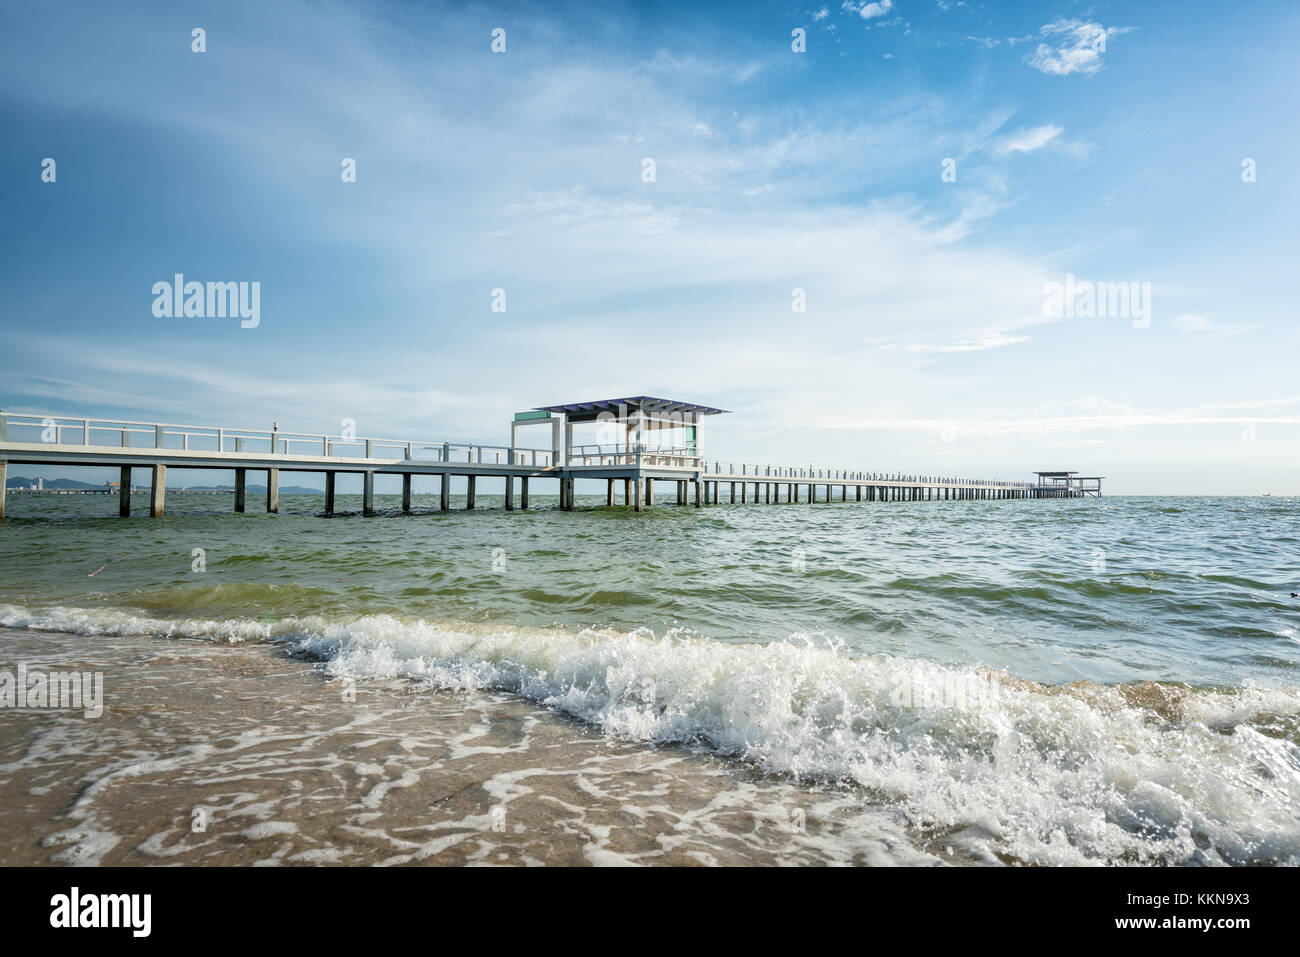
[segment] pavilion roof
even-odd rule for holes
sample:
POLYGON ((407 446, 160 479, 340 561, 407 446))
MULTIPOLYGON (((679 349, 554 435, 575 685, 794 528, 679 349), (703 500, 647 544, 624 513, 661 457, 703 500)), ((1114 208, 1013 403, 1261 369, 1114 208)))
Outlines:
POLYGON ((729 411, 683 401, 645 396, 617 398, 563 404, 536 408, 539 411, 568 414, 595 414, 603 411, 638 410, 654 413, 692 413, 698 415, 708 415, 721 414, 729 411))

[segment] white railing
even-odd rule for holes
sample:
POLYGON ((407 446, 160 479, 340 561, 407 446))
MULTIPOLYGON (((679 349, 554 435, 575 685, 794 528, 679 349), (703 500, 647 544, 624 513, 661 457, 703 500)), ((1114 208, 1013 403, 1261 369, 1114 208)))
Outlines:
POLYGON ((578 445, 570 448, 567 459, 570 466, 648 466, 699 469, 703 462, 692 449, 684 447, 657 447, 616 444, 578 445))
MULTIPOLYGON (((383 450, 413 461, 453 464, 552 467, 556 461, 554 450, 544 449, 286 432, 277 429, 257 430, 0 412, 0 443, 22 441, 15 433, 42 444, 295 455, 347 459, 370 459, 383 450)), ((1029 489, 1054 487, 1029 482, 776 466, 702 460, 693 449, 612 444, 572 446, 566 464, 576 466, 675 467, 736 480, 786 479, 807 482, 874 482, 920 486, 949 486, 1029 489)))
POLYGON ((750 479, 757 481, 770 478, 833 483, 837 481, 873 482, 926 486, 953 486, 1027 489, 1038 487, 1031 482, 923 475, 903 473, 887 473, 793 467, 714 461, 703 463, 702 471, 709 475, 733 477, 738 481, 750 479))
POLYGON ((0 412, 0 443, 26 441, 42 444, 221 452, 297 455, 336 458, 375 458, 377 452, 397 453, 401 458, 452 464, 550 466, 554 465, 554 450, 528 448, 290 432, 173 424, 0 412))

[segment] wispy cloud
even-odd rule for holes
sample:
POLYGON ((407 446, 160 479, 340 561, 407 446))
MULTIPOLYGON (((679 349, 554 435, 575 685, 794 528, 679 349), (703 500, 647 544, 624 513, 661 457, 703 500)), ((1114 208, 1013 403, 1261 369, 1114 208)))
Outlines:
POLYGON ((1191 334, 1205 336, 1225 336, 1234 335, 1249 331, 1256 326, 1247 323, 1229 324, 1217 322, 1202 314, 1190 313, 1184 313, 1175 317, 1175 322, 1182 331, 1191 334))
POLYGON ((1045 39, 1028 59, 1030 65, 1046 74, 1064 76, 1074 73, 1093 74, 1102 68, 1102 56, 1106 51, 1109 38, 1127 32, 1132 28, 1108 28, 1096 22, 1062 18, 1043 26, 1039 34, 1045 39))
POLYGON ((898 350, 919 354, 934 353, 959 353, 983 351, 1030 341, 1031 337, 1000 334, 994 334, 980 337, 954 340, 945 342, 883 343, 879 347, 883 349, 898 350))
POLYGON ((1063 132, 1063 128, 1055 125, 1042 125, 1036 127, 1020 130, 1004 138, 996 147, 996 152, 1004 155, 1017 152, 1031 152, 1039 149, 1056 139, 1063 132))

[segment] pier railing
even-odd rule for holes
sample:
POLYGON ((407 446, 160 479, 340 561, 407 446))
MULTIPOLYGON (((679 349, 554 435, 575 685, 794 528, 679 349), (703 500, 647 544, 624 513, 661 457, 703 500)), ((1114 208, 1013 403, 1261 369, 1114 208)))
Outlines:
MULTIPOLYGON (((146 448, 205 452, 279 454, 338 460, 392 457, 418 462, 551 468, 558 462, 555 451, 547 449, 294 432, 146 422, 109 419, 0 412, 0 442, 26 441, 64 446, 146 448)), ((643 445, 607 444, 572 446, 566 458, 566 466, 663 467, 690 470, 722 480, 780 480, 822 482, 845 481, 1024 489, 1053 488, 1029 482, 885 472, 872 472, 704 460, 690 447, 659 447, 643 445)))
POLYGON ((554 451, 543 449, 368 437, 288 432, 276 429, 256 430, 79 417, 0 413, 0 441, 28 441, 45 444, 219 452, 239 452, 315 456, 330 458, 374 458, 378 454, 414 460, 456 464, 513 465, 549 467, 554 464, 554 451))
POLYGON ((616 444, 576 445, 569 449, 568 464, 575 466, 646 466, 700 469, 703 462, 693 449, 682 447, 659 447, 616 444))
POLYGON ((744 463, 714 461, 702 463, 702 471, 709 475, 734 476, 758 480, 770 478, 827 481, 833 482, 839 480, 858 482, 871 481, 920 485, 959 485, 975 487, 1016 488, 1036 488, 1033 482, 924 475, 904 473, 878 472, 790 467, 744 463))

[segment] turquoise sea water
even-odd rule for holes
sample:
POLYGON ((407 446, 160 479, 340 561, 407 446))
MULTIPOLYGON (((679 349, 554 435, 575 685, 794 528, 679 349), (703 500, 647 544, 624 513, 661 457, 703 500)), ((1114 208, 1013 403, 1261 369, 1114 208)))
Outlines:
POLYGON ((417 497, 415 515, 400 515, 397 498, 378 497, 379 516, 319 517, 320 496, 284 496, 280 515, 230 515, 230 496, 171 495, 166 517, 117 519, 115 499, 97 496, 13 497, 0 533, 0 627, 177 640, 259 642, 311 657, 330 676, 400 676, 421 687, 504 690, 542 709, 562 711, 624 740, 704 748, 784 778, 842 782, 900 807, 915 822, 965 829, 994 853, 1032 862, 1288 863, 1300 849, 1300 597, 1300 500, 1268 498, 1116 498, 1046 501, 660 506, 641 514, 601 507, 594 496, 566 514, 543 496, 530 512, 507 512, 485 495, 476 511, 437 512, 435 498, 417 497))

